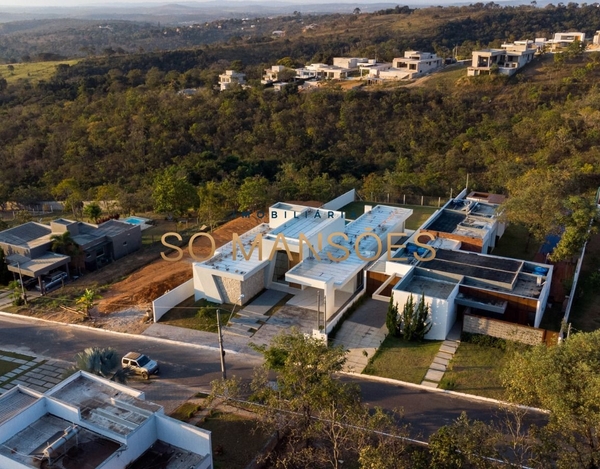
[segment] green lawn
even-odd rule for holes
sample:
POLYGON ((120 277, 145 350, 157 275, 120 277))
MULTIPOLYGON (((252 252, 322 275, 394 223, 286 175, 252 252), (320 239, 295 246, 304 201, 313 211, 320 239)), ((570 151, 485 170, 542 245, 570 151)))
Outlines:
POLYGON ((212 432, 213 461, 215 469, 244 469, 260 451, 271 436, 258 426, 257 421, 235 414, 218 412, 197 426, 212 432))
POLYGON ((12 371, 20 366, 19 364, 13 362, 2 360, 0 360, 0 376, 2 376, 12 371))
POLYGON ((0 355, 2 355, 6 357, 9 357, 23 360, 30 361, 34 359, 36 357, 33 357, 13 352, 2 350, 0 348, 0 355))
POLYGON ((170 415, 171 417, 185 422, 189 421, 194 415, 197 411, 201 410, 201 406, 190 402, 186 402, 180 406, 170 415))
POLYGON ((458 348, 439 386, 440 388, 497 399, 505 399, 505 391, 501 384, 500 373, 509 352, 496 348, 478 345, 462 341, 458 348))
POLYGON ((222 305, 213 305, 203 299, 197 302, 191 297, 170 310, 160 320, 160 322, 169 325, 210 332, 217 332, 217 310, 216 306, 221 310, 221 318, 223 325, 228 318, 233 306, 225 304, 222 305))
POLYGON ((383 377, 420 384, 440 347, 441 341, 408 342, 392 336, 388 336, 383 343, 365 369, 363 373, 365 374, 383 377))
POLYGON ((76 64, 79 60, 64 60, 60 61, 25 63, 16 63, 11 66, 15 68, 12 71, 8 69, 9 65, 0 65, 0 77, 6 79, 9 84, 17 81, 20 79, 27 79, 33 82, 50 79, 55 74, 57 64, 63 64, 72 65, 76 64))
POLYGON ((528 243, 528 232, 526 228, 521 225, 511 224, 507 226, 503 235, 492 252, 492 255, 532 261, 536 253, 539 251, 540 245, 535 239, 530 238, 528 243))

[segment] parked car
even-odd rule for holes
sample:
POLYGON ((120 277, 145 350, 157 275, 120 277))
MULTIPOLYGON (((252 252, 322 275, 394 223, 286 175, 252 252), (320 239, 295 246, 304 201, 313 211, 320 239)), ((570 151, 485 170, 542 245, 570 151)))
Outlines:
POLYGON ((130 352, 122 358, 122 367, 128 369, 133 372, 140 375, 145 379, 149 379, 150 375, 159 373, 159 366, 157 362, 151 359, 146 355, 135 352, 130 352))
MULTIPOLYGON (((42 281, 43 286, 45 292, 51 291, 64 285, 65 281, 68 276, 66 272, 57 272, 45 277, 42 281)), ((38 282, 35 288, 39 291, 42 291, 38 282)))

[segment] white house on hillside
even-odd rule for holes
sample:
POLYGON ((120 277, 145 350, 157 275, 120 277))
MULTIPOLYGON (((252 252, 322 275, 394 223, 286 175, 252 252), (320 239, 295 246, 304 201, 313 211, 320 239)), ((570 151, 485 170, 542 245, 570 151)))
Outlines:
POLYGON ((477 76, 483 74, 490 74, 496 67, 499 73, 507 75, 512 75, 532 60, 538 48, 533 41, 527 40, 502 44, 501 49, 485 49, 472 52, 472 63, 468 70, 468 76, 477 76))
POLYGON ((407 78, 412 79, 433 71, 443 66, 443 60, 435 54, 433 53, 417 51, 405 51, 403 58, 394 58, 392 64, 392 68, 404 71, 408 74, 407 78))
POLYGON ((223 91, 227 89, 233 84, 238 84, 242 85, 246 83, 245 78, 245 73, 238 72, 231 70, 226 70, 223 74, 219 75, 219 79, 220 91, 223 91))

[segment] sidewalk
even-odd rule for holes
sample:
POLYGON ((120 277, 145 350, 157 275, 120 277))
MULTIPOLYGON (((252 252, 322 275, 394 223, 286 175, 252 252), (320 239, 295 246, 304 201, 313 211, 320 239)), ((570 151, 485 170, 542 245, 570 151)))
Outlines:
POLYGON ((332 342, 333 345, 341 345, 348 350, 347 359, 344 369, 345 372, 361 373, 375 353, 387 335, 387 329, 385 323, 388 305, 388 303, 368 298, 341 326, 332 342))
POLYGON ((460 344, 460 340, 462 328, 462 321, 457 320, 454 324, 449 333, 446 340, 444 340, 430 367, 420 385, 433 388, 437 388, 445 373, 448 366, 460 344))
MULTIPOLYGON (((214 348, 219 349, 218 334, 162 324, 163 323, 152 323, 141 335, 145 336, 165 339, 173 341, 214 348)), ((225 350, 231 353, 236 353, 247 354, 257 356, 262 356, 247 345, 252 342, 251 338, 231 334, 223 335, 223 346, 225 350)))

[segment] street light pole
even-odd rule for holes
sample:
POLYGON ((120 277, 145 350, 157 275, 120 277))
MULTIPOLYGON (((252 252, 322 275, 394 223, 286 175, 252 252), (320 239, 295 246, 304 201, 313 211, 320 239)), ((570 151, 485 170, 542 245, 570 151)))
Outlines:
POLYGON ((220 354, 220 358, 222 377, 223 380, 226 380, 225 356, 225 352, 223 348, 223 343, 221 326, 220 317, 220 311, 221 310, 217 309, 217 317, 218 335, 220 354))

